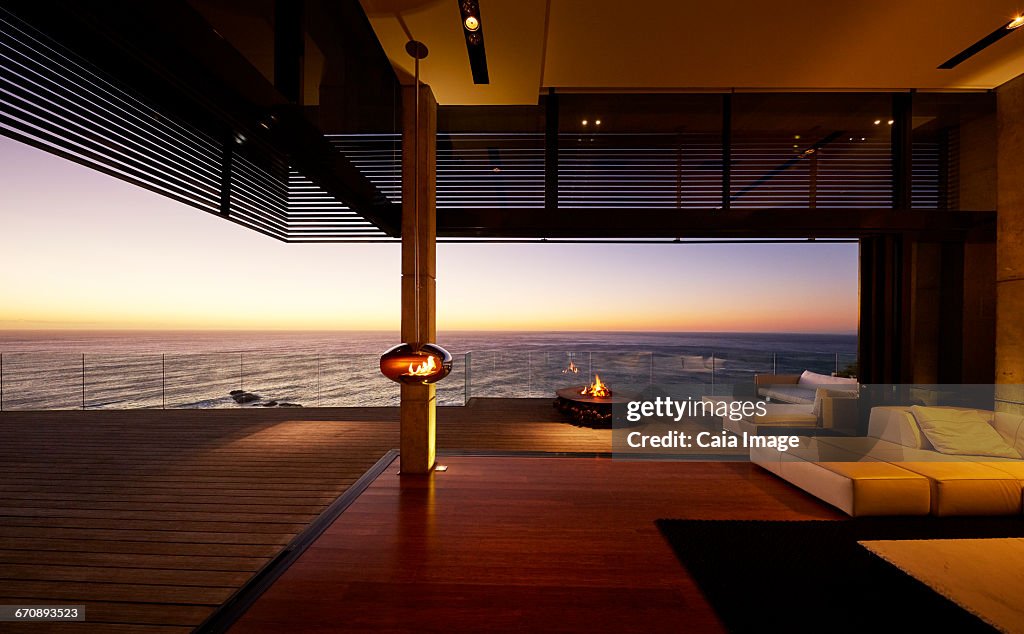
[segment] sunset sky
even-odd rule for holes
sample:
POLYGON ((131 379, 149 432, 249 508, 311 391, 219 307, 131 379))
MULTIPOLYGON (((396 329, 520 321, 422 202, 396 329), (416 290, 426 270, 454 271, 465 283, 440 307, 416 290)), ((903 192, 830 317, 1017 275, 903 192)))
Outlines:
MULTIPOLYGON (((179 203, 0 136, 0 250, 6 263, 0 276, 0 329, 397 329, 399 314, 399 248, 397 244, 284 244, 179 203)), ((441 330, 621 330, 804 332, 855 332, 857 324, 857 244, 743 245, 687 245, 441 244, 438 248, 438 323, 441 330)))

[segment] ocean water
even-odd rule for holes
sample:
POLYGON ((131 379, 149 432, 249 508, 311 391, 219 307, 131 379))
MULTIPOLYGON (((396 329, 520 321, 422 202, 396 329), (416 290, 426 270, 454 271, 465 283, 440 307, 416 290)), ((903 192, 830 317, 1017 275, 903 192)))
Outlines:
MULTIPOLYGON (((228 393, 240 389, 261 397, 252 407, 270 402, 289 403, 306 407, 395 406, 399 399, 399 387, 378 374, 378 354, 399 341, 397 333, 348 331, 324 332, 228 332, 0 331, 0 407, 7 410, 44 409, 204 408, 239 407, 228 393)), ((722 384, 749 381, 758 372, 798 373, 806 369, 824 373, 847 370, 856 360, 856 335, 840 334, 559 332, 442 332, 437 340, 455 356, 453 373, 438 385, 438 402, 443 405, 462 405, 470 397, 548 397, 558 388, 589 382, 595 373, 612 386, 691 383, 722 384)))

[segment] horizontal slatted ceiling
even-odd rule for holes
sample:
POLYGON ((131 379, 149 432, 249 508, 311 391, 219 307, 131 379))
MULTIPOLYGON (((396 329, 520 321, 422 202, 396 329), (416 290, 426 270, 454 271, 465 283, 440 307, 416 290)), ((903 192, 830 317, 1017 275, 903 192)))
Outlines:
POLYGON ((325 135, 329 142, 351 162, 392 203, 400 204, 402 196, 401 187, 401 135, 394 133, 382 133, 380 134, 339 134, 325 135))
POLYGON ((890 144, 886 142, 861 141, 858 137, 848 137, 844 136, 818 150, 816 206, 820 208, 888 208, 892 206, 892 160, 890 144))
POLYGON ((940 152, 942 146, 936 141, 923 141, 915 140, 912 147, 912 208, 929 209, 946 208, 946 203, 942 188, 941 177, 942 169, 940 152))
POLYGON ((737 138, 732 149, 731 206, 737 208, 784 208, 788 207, 851 208, 891 208, 891 156, 889 144, 847 137, 842 137, 820 145, 794 144, 791 138, 737 138))
POLYGON ((290 170, 288 181, 288 242, 341 241, 354 239, 375 240, 391 240, 385 233, 338 201, 296 170, 290 170))
MULTIPOLYGON (((125 91, 86 62, 5 11, 0 11, 0 133, 208 212, 221 213, 221 183, 226 150, 222 142, 161 112, 159 108, 125 91)), ((562 134, 559 140, 559 205, 566 208, 611 207, 630 208, 718 208, 721 203, 722 169, 721 137, 716 134, 562 134)), ((816 148, 813 160, 787 138, 736 138, 732 150, 731 198, 733 207, 888 207, 891 203, 891 159, 888 143, 838 138, 816 148)), ((285 241, 363 241, 392 240, 366 220, 280 160, 243 145, 232 145, 228 219, 285 241)), ((437 208, 544 208, 544 135, 540 133, 440 133, 437 141, 437 208)), ((389 133, 334 135, 327 137, 392 203, 401 203, 401 135, 389 133)), ((939 144, 919 142, 914 145, 913 206, 919 208, 944 207, 940 175, 943 168, 939 144)))
POLYGON ((440 210, 458 208, 544 208, 544 135, 539 133, 440 133, 437 144, 437 206, 440 210))
POLYGON ((165 116, 158 110, 120 89, 70 52, 5 12, 0 12, 0 133, 206 211, 216 212, 219 208, 221 145, 205 135, 165 116))
POLYGON ((289 230, 288 205, 289 201, 288 184, 286 170, 283 164, 261 165, 247 158, 240 152, 236 150, 231 163, 229 218, 253 229, 282 240, 287 238, 289 230))
POLYGON ((610 207, 645 208, 715 208, 721 206, 722 160, 721 136, 698 134, 600 134, 561 134, 559 142, 559 205, 566 208, 610 207))

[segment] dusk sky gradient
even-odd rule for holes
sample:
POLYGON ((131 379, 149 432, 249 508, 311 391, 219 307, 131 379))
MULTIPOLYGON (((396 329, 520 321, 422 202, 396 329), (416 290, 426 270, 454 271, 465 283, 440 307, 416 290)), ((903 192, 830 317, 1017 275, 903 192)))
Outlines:
MULTIPOLYGON (((399 246, 395 244, 285 244, 151 192, 8 139, 0 137, 0 192, 0 249, 5 262, 0 278, 0 329, 398 329, 399 316, 399 246)), ((438 323, 441 330, 620 330, 792 332, 856 332, 857 323, 857 244, 742 245, 442 244, 438 246, 438 323)))

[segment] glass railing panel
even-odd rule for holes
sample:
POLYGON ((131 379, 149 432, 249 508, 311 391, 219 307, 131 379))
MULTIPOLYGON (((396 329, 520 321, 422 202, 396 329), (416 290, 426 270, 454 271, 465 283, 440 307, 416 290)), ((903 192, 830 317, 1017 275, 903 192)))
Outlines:
POLYGON ((466 386, 466 369, 465 356, 461 354, 453 354, 453 364, 451 373, 436 385, 436 394, 437 404, 443 406, 460 406, 465 404, 466 398, 465 392, 466 386))
POLYGON ((583 385, 591 381, 592 356, 588 351, 580 350, 567 351, 538 349, 529 352, 528 367, 530 373, 526 395, 532 398, 553 398, 558 389, 583 385))
POLYGON ((44 410, 81 409, 85 401, 83 390, 84 358, 81 354, 5 353, 3 357, 3 410, 44 410))
POLYGON ((244 372, 244 361, 242 353, 213 353, 193 354, 165 354, 165 399, 167 408, 213 408, 236 407, 237 403, 232 397, 232 391, 245 391, 244 372))
POLYGON ((322 378, 319 371, 321 365, 317 353, 303 352, 247 352, 242 354, 241 363, 243 394, 253 395, 245 400, 255 397, 248 405, 266 407, 286 407, 290 406, 317 407, 319 399, 318 379, 322 378))
POLYGON ((379 370, 379 355, 370 353, 362 354, 347 354, 333 353, 320 355, 320 403, 322 407, 379 407, 398 406, 400 402, 400 385, 384 377, 379 370))
POLYGON ((165 361, 163 355, 125 355, 87 354, 85 358, 86 362, 86 408, 91 409, 161 408, 166 406, 165 381, 165 361))

